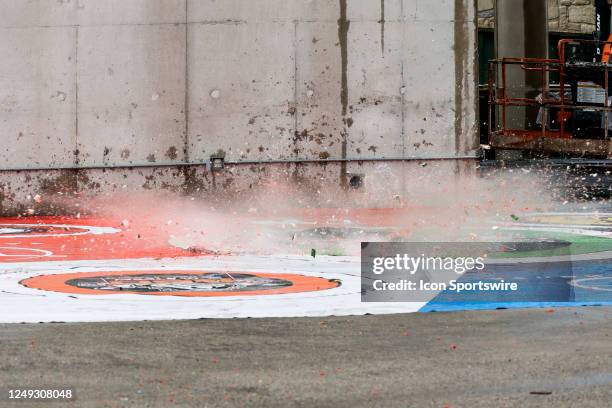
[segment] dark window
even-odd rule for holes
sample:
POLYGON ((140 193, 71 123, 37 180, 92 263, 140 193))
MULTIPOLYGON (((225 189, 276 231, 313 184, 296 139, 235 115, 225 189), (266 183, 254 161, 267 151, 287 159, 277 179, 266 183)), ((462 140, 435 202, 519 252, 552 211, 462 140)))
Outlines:
MULTIPOLYGON (((549 59, 556 59, 559 57, 558 50, 558 42, 563 39, 588 39, 593 40, 593 34, 579 34, 573 33, 553 32, 549 32, 549 59)), ((559 84, 559 78, 558 74, 554 72, 550 74, 549 80, 551 84, 559 84)))
POLYGON ((479 71, 479 84, 487 84, 488 80, 488 61, 495 58, 495 37, 493 29, 479 29, 478 33, 479 71))

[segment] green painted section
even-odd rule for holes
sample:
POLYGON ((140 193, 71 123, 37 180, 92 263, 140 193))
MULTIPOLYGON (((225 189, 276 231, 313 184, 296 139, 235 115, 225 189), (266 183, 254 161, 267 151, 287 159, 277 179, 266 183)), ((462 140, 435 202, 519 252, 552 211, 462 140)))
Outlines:
POLYGON ((568 241, 570 245, 561 247, 541 250, 513 252, 499 252, 490 254, 491 257, 500 258, 548 257, 557 256, 585 254, 608 251, 612 251, 612 239, 607 238, 560 232, 555 232, 531 231, 527 230, 525 231, 520 231, 517 237, 517 231, 513 231, 509 234, 508 239, 515 242, 518 240, 541 239, 552 239, 560 241, 568 241))

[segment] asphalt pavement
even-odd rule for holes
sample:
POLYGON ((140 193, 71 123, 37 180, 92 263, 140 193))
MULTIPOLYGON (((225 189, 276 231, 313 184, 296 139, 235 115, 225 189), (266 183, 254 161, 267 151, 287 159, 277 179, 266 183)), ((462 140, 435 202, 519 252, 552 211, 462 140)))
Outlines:
POLYGON ((248 319, 79 324, 32 324, 0 325, 0 382, 3 388, 0 406, 157 407, 437 407, 607 407, 612 399, 612 308, 596 308, 511 310, 326 318, 248 319), (71 388, 77 399, 69 403, 8 402, 6 392, 10 388, 71 388))

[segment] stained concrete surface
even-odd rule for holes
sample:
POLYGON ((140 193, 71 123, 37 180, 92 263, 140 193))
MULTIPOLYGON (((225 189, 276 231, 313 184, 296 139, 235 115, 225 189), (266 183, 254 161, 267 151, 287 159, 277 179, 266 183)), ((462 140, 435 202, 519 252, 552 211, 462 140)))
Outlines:
POLYGON ((0 51, 5 57, 0 72, 0 118, 8 144, 0 149, 1 169, 53 169, 70 166, 139 166, 204 162, 221 149, 229 160, 361 158, 474 154, 476 147, 476 8, 473 0, 378 0, 261 0, 150 0, 66 1, 44 0, 17 1, 0 0, 0 51), (448 135, 461 134, 459 143, 448 135))
MULTIPOLYGON (((334 176, 334 183, 344 188, 358 161, 333 167, 329 160, 372 160, 406 158, 477 157, 476 87, 476 9, 474 0, 333 0, 149 0, 67 1, 45 0, 16 1, 0 0, 0 51, 5 58, 0 70, 0 121, 6 142, 0 149, 0 188, 15 206, 26 205, 27 197, 46 191, 53 194, 65 168, 79 168, 78 180, 95 179, 84 191, 116 192, 115 165, 123 172, 119 187, 136 191, 173 187, 175 181, 160 173, 180 163, 203 165, 214 155, 223 155, 228 162, 291 160, 316 162, 290 171, 314 180, 321 167, 334 176)), ((199 169, 190 172, 188 186, 214 187, 216 175, 199 169)), ((237 177, 246 188, 259 179, 259 170, 246 164, 241 171, 250 177, 237 177)), ((376 178, 374 166, 364 166, 358 173, 376 178)))
MULTIPOLYGON (((98 324, 0 325, 0 383, 4 386, 69 386, 75 388, 78 400, 71 405, 80 407, 187 406, 289 406, 482 407, 605 407, 612 398, 612 309, 608 308, 548 309, 483 312, 368 316, 344 318, 215 320, 98 324)), ((31 406, 26 403, 14 403, 15 407, 31 406)))

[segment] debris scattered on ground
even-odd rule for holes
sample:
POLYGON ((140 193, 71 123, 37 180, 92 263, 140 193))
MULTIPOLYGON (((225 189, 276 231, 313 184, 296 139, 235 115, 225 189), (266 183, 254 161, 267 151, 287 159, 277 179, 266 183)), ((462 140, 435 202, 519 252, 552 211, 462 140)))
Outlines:
POLYGON ((533 395, 550 395, 553 393, 550 391, 531 391, 530 394, 533 395))

